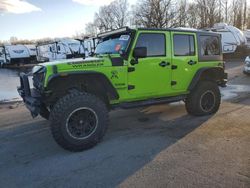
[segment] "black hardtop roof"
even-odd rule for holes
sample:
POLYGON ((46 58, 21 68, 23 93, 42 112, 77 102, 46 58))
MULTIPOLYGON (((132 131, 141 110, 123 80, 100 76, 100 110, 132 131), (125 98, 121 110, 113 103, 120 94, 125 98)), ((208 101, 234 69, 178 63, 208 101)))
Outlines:
POLYGON ((218 33, 212 32, 204 30, 198 29, 190 29, 186 28, 188 29, 182 28, 138 28, 138 30, 153 31, 166 31, 181 32, 197 33, 204 34, 208 34, 221 35, 218 33))
POLYGON ((137 30, 144 31, 142 30, 149 31, 164 31, 181 32, 187 32, 191 33, 204 34, 215 35, 220 36, 220 34, 218 33, 213 32, 209 31, 196 29, 174 28, 137 28, 133 29, 128 27, 123 27, 118 29, 117 29, 101 33, 96 36, 99 37, 106 37, 110 35, 122 33, 135 31, 137 30))

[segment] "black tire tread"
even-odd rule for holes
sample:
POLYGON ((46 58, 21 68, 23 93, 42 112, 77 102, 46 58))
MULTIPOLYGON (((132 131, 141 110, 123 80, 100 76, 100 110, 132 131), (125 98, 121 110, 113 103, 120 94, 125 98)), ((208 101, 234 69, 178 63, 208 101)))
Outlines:
POLYGON ((65 149, 71 151, 82 151, 90 148, 96 145, 103 137, 106 131, 108 123, 109 118, 108 117, 108 112, 106 107, 104 103, 100 99, 95 96, 91 94, 77 91, 74 91, 69 94, 65 96, 58 100, 50 114, 51 130, 53 136, 57 143, 65 149), (78 103, 83 101, 84 100, 88 101, 91 100, 95 103, 98 107, 102 109, 105 115, 105 120, 104 125, 106 125, 101 133, 96 138, 81 145, 74 145, 65 140, 60 130, 60 120, 62 115, 66 109, 68 105, 78 103))
POLYGON ((202 80, 198 82, 196 86, 190 93, 187 98, 185 102, 185 106, 187 111, 190 115, 198 116, 209 115, 216 113, 218 111, 221 101, 221 96, 220 91, 216 83, 212 81, 206 80, 202 80), (200 92, 204 91, 205 90, 213 88, 211 89, 213 89, 217 98, 216 101, 215 108, 210 112, 206 113, 199 109, 198 104, 199 100, 196 100, 199 98, 200 92))

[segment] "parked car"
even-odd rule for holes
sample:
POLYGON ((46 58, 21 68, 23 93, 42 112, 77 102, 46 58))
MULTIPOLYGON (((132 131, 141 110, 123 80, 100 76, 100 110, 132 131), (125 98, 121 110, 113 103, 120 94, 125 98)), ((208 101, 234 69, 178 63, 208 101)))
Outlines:
POLYGON ((52 134, 57 143, 64 148, 73 151, 81 151, 94 146, 103 138, 108 126, 108 111, 117 108, 130 108, 181 101, 185 102, 187 112, 192 115, 202 116, 216 113, 220 106, 221 98, 219 86, 226 87, 227 75, 224 70, 224 66, 221 48, 221 35, 213 32, 172 29, 148 29, 144 28, 132 29, 127 27, 97 35, 100 39, 96 48, 94 57, 64 60, 39 64, 33 68, 33 83, 34 89, 30 88, 28 76, 22 72, 20 76, 21 86, 17 89, 34 118, 38 115, 50 120, 52 134))
POLYGON ((248 75, 250 75, 250 56, 247 56, 245 60, 245 65, 243 70, 243 74, 244 73, 248 75))

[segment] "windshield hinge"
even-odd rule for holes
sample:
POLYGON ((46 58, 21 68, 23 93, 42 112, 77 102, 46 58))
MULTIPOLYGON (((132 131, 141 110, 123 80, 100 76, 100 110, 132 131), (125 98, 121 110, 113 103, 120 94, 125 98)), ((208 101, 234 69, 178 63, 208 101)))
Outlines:
POLYGON ((128 72, 131 72, 135 71, 135 67, 128 67, 128 72))

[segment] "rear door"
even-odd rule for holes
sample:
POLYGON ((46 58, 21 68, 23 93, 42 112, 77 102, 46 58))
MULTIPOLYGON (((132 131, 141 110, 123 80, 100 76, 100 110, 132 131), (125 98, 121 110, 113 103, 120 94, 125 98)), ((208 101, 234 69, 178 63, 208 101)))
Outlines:
POLYGON ((175 90, 186 91, 188 86, 192 79, 196 71, 198 66, 197 45, 197 40, 196 35, 195 33, 181 32, 171 32, 172 44, 172 80, 171 84, 173 89, 175 90))

